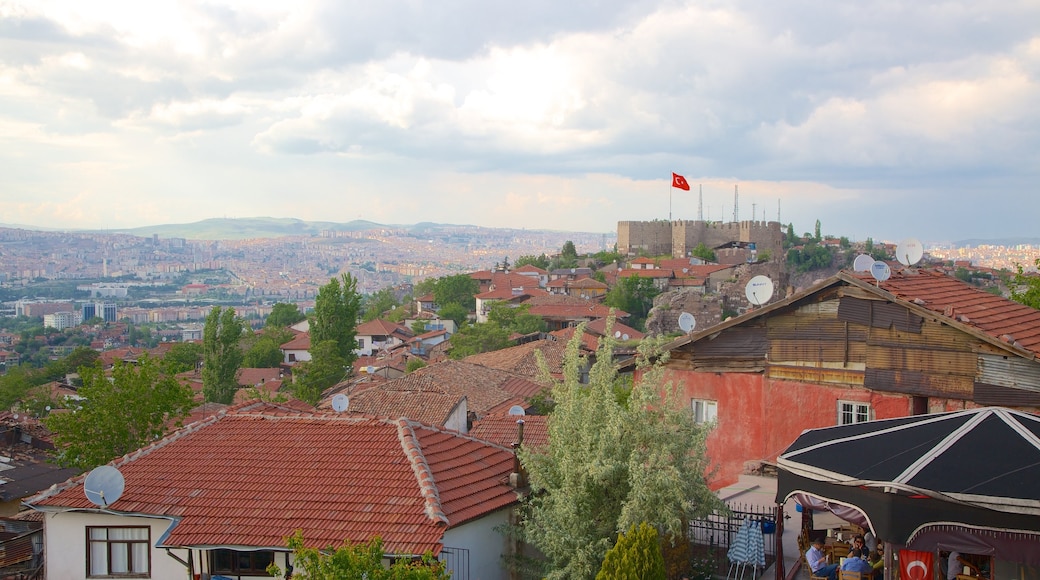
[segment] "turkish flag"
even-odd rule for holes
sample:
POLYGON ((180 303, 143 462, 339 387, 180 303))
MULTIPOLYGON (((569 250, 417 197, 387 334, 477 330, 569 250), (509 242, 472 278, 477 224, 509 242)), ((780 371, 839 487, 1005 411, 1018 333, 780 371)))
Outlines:
POLYGON ((899 550, 900 574, 900 578, 904 580, 931 580, 933 575, 933 553, 920 551, 908 550, 899 550))
POLYGON ((685 178, 681 175, 677 174, 673 172, 673 180, 672 187, 673 187, 689 191, 690 187, 688 183, 685 178))

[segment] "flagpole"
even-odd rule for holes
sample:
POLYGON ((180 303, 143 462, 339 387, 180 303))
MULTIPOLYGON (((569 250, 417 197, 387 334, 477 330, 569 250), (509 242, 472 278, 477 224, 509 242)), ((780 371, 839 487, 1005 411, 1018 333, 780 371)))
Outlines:
POLYGON ((669 190, 669 221, 672 221, 672 192, 674 189, 674 187, 670 187, 669 190))

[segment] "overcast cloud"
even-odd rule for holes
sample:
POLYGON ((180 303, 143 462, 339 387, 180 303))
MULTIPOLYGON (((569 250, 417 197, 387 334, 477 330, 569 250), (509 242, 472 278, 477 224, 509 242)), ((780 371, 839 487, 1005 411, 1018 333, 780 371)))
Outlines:
POLYGON ((583 231, 614 231, 618 220, 698 219, 698 185, 703 187, 703 218, 730 221, 734 213, 734 186, 740 186, 739 219, 779 219, 803 233, 821 219, 824 233, 892 240, 913 236, 932 241, 1036 235, 1040 208, 1040 3, 1031 0, 979 2, 752 1, 702 2, 602 0, 503 2, 483 0, 175 2, 0 0, 0 223, 91 229, 188 222, 206 218, 267 216, 340 221, 363 219, 384 223, 438 222, 583 231), (685 175, 694 191, 670 190, 672 171, 685 175))

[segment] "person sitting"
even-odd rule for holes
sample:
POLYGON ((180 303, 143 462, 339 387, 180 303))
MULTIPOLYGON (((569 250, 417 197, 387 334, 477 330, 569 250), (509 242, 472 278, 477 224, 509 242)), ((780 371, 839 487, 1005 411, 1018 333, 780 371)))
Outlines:
POLYGON ((884 573, 884 550, 883 545, 879 543, 874 551, 871 552, 868 559, 872 567, 874 580, 882 580, 884 573))
POLYGON ((867 559, 868 551, 865 545, 865 539, 863 535, 856 535, 853 539, 852 546, 852 550, 858 550, 862 555, 862 559, 867 559))
POLYGON ((843 571, 856 572, 868 577, 873 574, 873 567, 867 560, 863 559, 864 553, 861 548, 853 548, 845 559, 840 568, 843 571))
POLYGON ((824 542, 822 538, 817 538, 812 541, 810 549, 805 553, 805 558, 812 572, 812 576, 821 577, 825 577, 831 580, 836 580, 838 564, 826 564, 827 558, 823 550, 824 542))
POLYGON ((971 575, 976 576, 982 576, 981 572, 978 567, 968 560, 963 557, 958 551, 951 551, 948 556, 947 571, 947 580, 956 580, 957 575, 962 573, 964 566, 968 567, 971 575))

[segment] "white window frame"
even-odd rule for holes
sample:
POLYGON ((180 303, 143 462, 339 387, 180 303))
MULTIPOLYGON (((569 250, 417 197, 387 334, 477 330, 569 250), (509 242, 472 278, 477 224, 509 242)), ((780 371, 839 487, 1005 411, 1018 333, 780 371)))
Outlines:
POLYGON ((691 399, 691 408, 695 423, 700 424, 713 423, 717 421, 718 411, 718 402, 714 400, 702 399, 691 399))
POLYGON ((865 402, 845 400, 837 400, 837 425, 848 425, 868 421, 873 419, 873 410, 870 404, 865 402))

